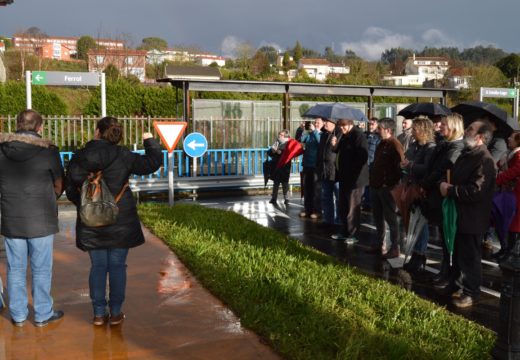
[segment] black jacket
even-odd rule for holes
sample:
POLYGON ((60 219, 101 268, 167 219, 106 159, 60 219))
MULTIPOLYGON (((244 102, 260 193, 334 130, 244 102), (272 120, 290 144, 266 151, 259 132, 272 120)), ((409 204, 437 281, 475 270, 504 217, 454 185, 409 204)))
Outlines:
POLYGON ((292 160, 283 166, 279 168, 277 166, 280 159, 282 155, 286 148, 287 142, 280 144, 279 142, 277 149, 282 151, 282 154, 277 154, 275 150, 271 147, 269 149, 267 153, 272 159, 271 166, 270 178, 275 182, 285 183, 289 181, 291 169, 292 160))
MULTIPOLYGON (((155 139, 148 139, 144 141, 146 155, 140 155, 132 152, 126 148, 112 144, 104 140, 94 140, 87 143, 85 147, 74 154, 69 163, 67 170, 67 180, 66 184, 67 198, 79 207, 80 203, 80 188, 89 172, 102 170, 104 179, 112 194, 115 195, 119 193, 131 174, 146 175, 155 172, 162 164, 163 157, 160 146, 155 139)), ((102 248, 131 248, 145 243, 131 189, 127 188, 118 203, 119 211, 116 224, 102 227, 88 227, 83 225, 78 215, 76 226, 76 246, 85 251, 102 248)))
POLYGON ((7 237, 22 238, 33 238, 47 236, 58 232, 58 222, 57 195, 55 191, 55 184, 63 182, 63 170, 58 149, 49 141, 42 138, 34 132, 18 132, 14 134, 0 134, 0 182, 1 204, 1 234, 7 237))
POLYGON ((426 197, 422 205, 421 210, 431 223, 435 225, 441 225, 442 219, 442 197, 439 190, 439 183, 446 178, 447 170, 453 171, 453 167, 461 152, 464 147, 463 139, 452 141, 443 141, 436 146, 434 150, 430 161, 428 165, 426 175, 420 182, 420 184, 426 192, 426 197))
MULTIPOLYGON (((316 166, 315 170, 318 178, 320 180, 337 181, 336 174, 336 153, 332 150, 331 139, 334 133, 330 133, 325 130, 323 130, 320 135, 320 142, 318 148, 318 152, 316 162, 316 166)), ((336 135, 338 138, 338 142, 340 139, 340 135, 336 135)))
POLYGON ((339 142, 334 150, 337 154, 337 167, 336 171, 338 180, 350 188, 358 188, 368 185, 368 145, 367 140, 363 132, 358 127, 353 127, 350 132, 342 136, 339 142))
POLYGON ((407 180, 418 185, 427 174, 428 166, 430 162, 436 146, 434 142, 429 142, 425 144, 421 145, 416 141, 409 144, 409 146, 405 153, 405 156, 410 162, 406 169, 405 168, 407 174, 406 176, 407 180))
POLYGON ((452 176, 452 183, 454 186, 449 189, 448 196, 455 199, 457 210, 457 232, 467 234, 484 234, 489 227, 490 215, 492 204, 492 199, 495 187, 496 171, 494 160, 487 149, 485 144, 471 149, 464 149, 461 153, 454 165, 452 176))

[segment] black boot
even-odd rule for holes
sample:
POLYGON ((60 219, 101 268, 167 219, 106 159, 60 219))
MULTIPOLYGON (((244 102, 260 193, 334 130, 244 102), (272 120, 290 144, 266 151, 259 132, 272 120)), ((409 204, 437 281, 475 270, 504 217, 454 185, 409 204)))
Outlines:
POLYGON ((423 271, 426 263, 426 257, 424 254, 420 254, 413 251, 411 259, 403 266, 404 270, 411 273, 417 272, 421 269, 423 271))

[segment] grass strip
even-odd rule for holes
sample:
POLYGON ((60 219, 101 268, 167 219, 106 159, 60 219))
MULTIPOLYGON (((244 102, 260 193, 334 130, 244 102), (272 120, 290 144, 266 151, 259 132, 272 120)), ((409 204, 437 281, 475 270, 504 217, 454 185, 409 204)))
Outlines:
POLYGON ((392 284, 366 276, 328 256, 306 247, 289 237, 261 226, 233 212, 186 204, 178 204, 171 208, 166 205, 148 203, 139 206, 139 213, 144 224, 167 243, 204 286, 226 303, 240 317, 242 325, 254 331, 268 341, 274 349, 288 359, 488 359, 495 337, 493 332, 475 323, 471 322, 392 284))

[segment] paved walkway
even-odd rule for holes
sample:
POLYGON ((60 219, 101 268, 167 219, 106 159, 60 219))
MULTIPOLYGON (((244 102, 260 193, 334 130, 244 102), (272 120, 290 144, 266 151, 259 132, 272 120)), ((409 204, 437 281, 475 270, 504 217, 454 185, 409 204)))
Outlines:
MULTIPOLYGON (((131 250, 128 259, 128 283, 124 310, 128 317, 120 327, 95 327, 91 325, 92 313, 88 291, 88 280, 89 264, 88 255, 75 248, 75 211, 69 206, 62 206, 59 213, 61 230, 55 240, 53 294, 56 308, 64 310, 65 314, 64 320, 41 329, 28 322, 22 329, 12 326, 7 309, 2 312, 0 318, 0 359, 40 359, 66 359, 71 360, 96 359, 278 359, 277 355, 253 333, 241 327, 239 319, 217 299, 204 289, 200 285, 161 240, 145 230, 146 244, 131 250)), ((5 253, 0 251, 0 274, 5 283, 5 253)))

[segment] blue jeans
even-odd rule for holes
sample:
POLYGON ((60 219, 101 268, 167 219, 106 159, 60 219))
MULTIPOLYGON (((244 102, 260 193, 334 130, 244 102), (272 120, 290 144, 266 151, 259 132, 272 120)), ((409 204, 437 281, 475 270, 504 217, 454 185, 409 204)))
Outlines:
POLYGON ((326 180, 322 180, 321 184, 322 192, 322 197, 321 197, 324 222, 330 224, 339 224, 339 212, 337 208, 338 207, 339 191, 339 183, 334 181, 326 180))
POLYGON ((53 244, 54 234, 43 237, 26 239, 14 238, 5 238, 5 244, 7 259, 7 288, 9 296, 9 309, 11 318, 18 323, 26 320, 28 316, 28 299, 26 283, 26 275, 28 259, 29 257, 32 277, 32 294, 34 311, 35 315, 34 320, 38 322, 44 321, 50 318, 53 314, 53 300, 50 293, 51 289, 53 257, 53 244))
POLYGON ((106 287, 107 273, 109 278, 109 302, 110 314, 113 316, 119 315, 123 303, 125 298, 126 280, 126 260, 128 253, 128 249, 97 249, 89 251, 89 255, 91 260, 91 268, 89 278, 90 296, 92 303, 95 316, 104 316, 106 313, 107 300, 106 302, 106 287))
POLYGON ((425 224, 418 237, 413 250, 418 253, 423 255, 426 251, 429 239, 429 229, 428 224, 425 224))

